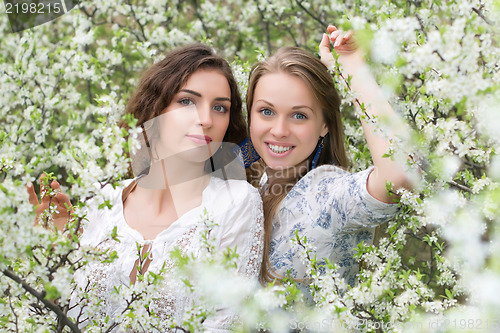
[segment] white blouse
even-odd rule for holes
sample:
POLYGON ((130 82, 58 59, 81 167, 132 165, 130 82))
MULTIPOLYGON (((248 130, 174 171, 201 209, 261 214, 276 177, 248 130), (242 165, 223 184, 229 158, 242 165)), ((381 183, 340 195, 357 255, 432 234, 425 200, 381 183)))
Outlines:
MULTIPOLYGON (((295 237, 295 230, 301 236, 307 236, 307 242, 316 248, 316 257, 320 263, 324 263, 324 257, 339 266, 339 273, 351 286, 355 284, 356 276, 358 269, 358 262, 353 258, 355 246, 362 241, 371 244, 373 240, 373 228, 386 221, 395 215, 398 205, 381 202, 371 196, 367 191, 366 186, 367 178, 373 167, 357 173, 350 173, 332 165, 322 165, 310 171, 297 182, 281 203, 273 219, 272 236, 270 251, 270 261, 277 273, 286 276, 289 270, 291 277, 298 279, 307 279, 306 267, 298 255, 300 248, 290 240, 295 237)), ((308 285, 302 285, 303 292, 309 297, 308 285)), ((261 186, 266 186, 267 179, 262 179, 261 186)))
MULTIPOLYGON (((202 204, 186 213, 164 230, 153 240, 145 240, 139 232, 131 228, 124 219, 122 197, 122 191, 132 180, 125 181, 123 186, 113 189, 109 184, 102 189, 105 197, 112 205, 111 209, 91 209, 87 216, 88 220, 81 238, 81 244, 117 252, 119 258, 110 264, 95 264, 78 271, 74 278, 83 291, 89 283, 103 301, 99 316, 109 315, 110 319, 123 310, 123 306, 116 302, 113 289, 121 285, 130 286, 130 274, 138 257, 137 245, 150 245, 152 259, 146 274, 159 272, 165 263, 167 268, 172 264, 169 258, 170 252, 177 246, 183 253, 197 255, 201 250, 201 235, 204 225, 201 217, 205 208, 217 226, 210 230, 210 237, 215 239, 217 249, 235 248, 239 256, 237 262, 238 271, 255 280, 260 272, 263 248, 263 223, 262 202, 258 191, 245 181, 237 180, 226 181, 212 176, 208 185, 202 193, 202 204), (116 226, 118 242, 108 238, 116 226)), ((194 302, 179 289, 171 290, 175 284, 168 280, 169 288, 165 289, 151 307, 162 319, 172 316, 181 323, 185 308, 194 302)), ((229 331, 234 318, 226 311, 218 311, 214 318, 207 318, 203 324, 206 329, 212 331, 229 331)), ((76 317, 76 309, 71 312, 76 317)), ((168 330, 164 326, 161 331, 168 330)), ((115 331, 122 331, 119 327, 115 331)))

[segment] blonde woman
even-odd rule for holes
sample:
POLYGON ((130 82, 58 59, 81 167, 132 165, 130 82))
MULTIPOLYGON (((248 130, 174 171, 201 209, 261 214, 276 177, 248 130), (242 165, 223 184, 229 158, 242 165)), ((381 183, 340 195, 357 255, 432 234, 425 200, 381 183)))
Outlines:
POLYGON ((293 47, 282 48, 269 58, 256 64, 251 70, 247 96, 248 119, 252 144, 262 159, 250 168, 251 182, 257 181, 263 198, 265 222, 265 245, 263 267, 260 279, 268 281, 288 275, 298 280, 307 279, 306 266, 298 256, 299 247, 291 241, 297 231, 300 236, 307 236, 307 241, 315 247, 318 260, 326 258, 338 265, 341 275, 353 286, 358 270, 358 264, 353 257, 353 250, 360 241, 371 242, 373 238, 373 228, 394 216, 398 208, 386 191, 386 182, 392 183, 392 191, 409 186, 408 178, 401 165, 388 158, 382 158, 389 145, 389 141, 374 133, 373 128, 362 119, 361 122, 374 165, 366 170, 356 173, 347 172, 348 163, 344 146, 344 137, 340 111, 340 99, 327 68, 335 63, 330 48, 330 40, 338 54, 344 76, 352 75, 351 87, 356 93, 360 102, 368 106, 366 112, 371 117, 396 117, 392 108, 382 95, 381 90, 367 69, 360 50, 356 46, 351 33, 343 34, 333 26, 329 26, 321 41, 320 48, 321 60, 301 49, 293 47))

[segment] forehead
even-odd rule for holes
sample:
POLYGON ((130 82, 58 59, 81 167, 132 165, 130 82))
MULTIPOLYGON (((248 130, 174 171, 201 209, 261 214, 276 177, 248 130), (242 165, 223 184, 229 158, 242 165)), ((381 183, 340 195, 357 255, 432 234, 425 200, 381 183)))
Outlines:
POLYGON ((185 83, 180 89, 187 89, 195 91, 204 95, 209 95, 215 97, 224 97, 231 98, 231 90, 227 78, 219 70, 213 69, 198 69, 191 75, 185 83))
POLYGON ((254 97, 254 101, 258 101, 259 99, 263 99, 275 105, 289 106, 292 107, 298 105, 305 105, 314 109, 318 107, 318 104, 313 93, 305 81, 297 76, 286 73, 278 72, 280 73, 272 73, 263 75, 257 83, 255 88, 254 97))

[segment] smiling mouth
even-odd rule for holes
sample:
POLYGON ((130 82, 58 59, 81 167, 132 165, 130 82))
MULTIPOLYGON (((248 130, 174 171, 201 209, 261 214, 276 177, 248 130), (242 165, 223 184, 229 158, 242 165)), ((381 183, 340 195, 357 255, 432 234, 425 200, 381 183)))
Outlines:
POLYGON ((287 152, 293 148, 295 147, 293 146, 283 146, 275 145, 268 143, 267 144, 271 151, 277 154, 281 154, 287 152))

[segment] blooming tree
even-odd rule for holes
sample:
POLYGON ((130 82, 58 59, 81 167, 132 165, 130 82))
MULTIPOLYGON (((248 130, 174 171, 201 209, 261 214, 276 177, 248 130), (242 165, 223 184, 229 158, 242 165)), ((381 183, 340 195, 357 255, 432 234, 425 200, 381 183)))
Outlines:
MULTIPOLYGON (((128 132, 118 127, 127 100, 144 68, 161 58, 163 52, 192 41, 205 41, 231 62, 244 96, 250 66, 260 58, 268 56, 280 46, 297 45, 316 53, 321 34, 329 23, 355 31, 369 63, 392 104, 412 129, 409 140, 393 141, 387 158, 411 157, 407 168, 420 171, 422 181, 413 191, 401 191, 399 215, 380 230, 375 245, 359 243, 355 256, 360 262, 359 283, 349 287, 336 272, 336 263, 321 264, 314 254, 314 246, 297 234, 296 243, 303 248, 303 260, 308 264, 315 307, 307 305, 291 279, 263 288, 241 280, 232 270, 232 253, 220 258, 210 251, 198 263, 177 253, 178 264, 200 302, 186 314, 185 321, 168 323, 185 331, 200 331, 203 319, 211 313, 213 303, 225 301, 241 316, 237 330, 246 331, 261 327, 276 331, 298 330, 329 331, 342 328, 369 331, 422 331, 474 329, 499 330, 500 258, 500 192, 499 123, 500 49, 498 41, 500 2, 496 0, 335 1, 231 0, 221 2, 204 0, 182 1, 84 1, 57 20, 17 33, 11 32, 4 5, 0 9, 0 73, 2 77, 0 99, 0 289, 0 326, 3 331, 80 331, 78 317, 68 315, 75 290, 73 274, 91 261, 104 263, 114 259, 118 254, 79 246, 78 235, 89 201, 97 202, 102 210, 109 204, 101 198, 98 189, 128 177, 128 153, 135 150, 138 132, 133 119, 124 119, 132 126, 128 132), (46 227, 34 226, 35 215, 23 186, 43 172, 57 178, 75 206, 65 232, 56 231, 51 220, 55 209, 49 209, 38 222, 46 227), (213 267, 228 271, 225 284, 234 286, 234 293, 217 296, 207 288, 207 280, 216 285, 213 267)), ((353 107, 354 92, 349 89, 349 78, 342 77, 336 67, 331 70, 343 97, 342 111, 352 171, 364 169, 372 162, 357 118, 366 116, 353 107)), ((150 292, 161 282, 161 277, 146 276, 135 285, 116 292, 128 305, 116 322, 132 329, 147 331, 160 325, 148 308, 150 292)), ((98 311, 99 303, 90 289, 81 294, 82 311, 98 311)), ((87 327, 90 332, 114 329, 108 318, 99 318, 87 327)), ((378 131, 393 125, 390 119, 372 119, 378 131)))

